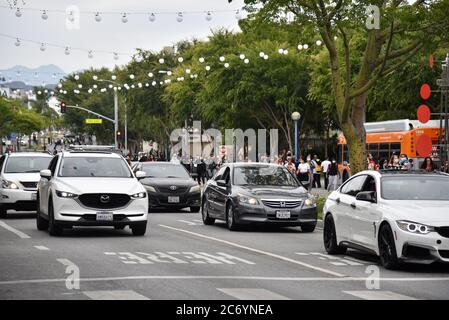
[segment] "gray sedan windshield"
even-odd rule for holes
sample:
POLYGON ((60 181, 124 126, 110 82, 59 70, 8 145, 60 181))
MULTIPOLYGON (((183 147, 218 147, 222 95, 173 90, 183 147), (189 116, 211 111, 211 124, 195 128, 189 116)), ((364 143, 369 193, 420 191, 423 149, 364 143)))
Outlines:
POLYGON ((244 166, 240 167, 235 167, 233 177, 234 185, 259 185, 282 186, 287 186, 298 187, 298 184, 294 177, 288 172, 288 170, 282 167, 272 166, 244 166))

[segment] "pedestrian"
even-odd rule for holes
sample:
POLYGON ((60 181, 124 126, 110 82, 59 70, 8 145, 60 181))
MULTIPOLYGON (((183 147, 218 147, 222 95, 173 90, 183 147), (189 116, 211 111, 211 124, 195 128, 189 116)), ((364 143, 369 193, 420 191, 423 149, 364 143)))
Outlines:
POLYGON ((331 165, 331 160, 330 162, 329 157, 327 157, 321 164, 321 168, 324 175, 324 187, 327 191, 328 187, 329 181, 327 173, 328 173, 329 166, 331 165))
POLYGON ((304 187, 308 190, 310 189, 312 178, 312 172, 309 163, 305 162, 302 158, 300 158, 297 171, 296 173, 298 179, 304 187))
POLYGON ((197 165, 197 179, 199 184, 205 184, 206 165, 203 159, 202 158, 199 163, 197 165))
POLYGON ((369 153, 367 158, 368 170, 373 170, 377 171, 379 168, 374 158, 371 153, 369 153))
POLYGON ((338 181, 340 177, 340 173, 338 169, 338 166, 334 158, 333 158, 327 172, 328 176, 329 182, 328 186, 327 191, 332 191, 336 190, 338 185, 338 181))
POLYGON ((285 166, 289 172, 290 171, 293 175, 296 175, 296 169, 295 165, 292 160, 292 157, 288 157, 287 160, 287 164, 286 162, 285 166))
POLYGON ((441 172, 448 173, 449 173, 449 161, 448 163, 447 159, 441 167, 441 172))
POLYGON ((430 157, 426 157, 423 162, 420 168, 423 171, 427 172, 431 172, 435 170, 435 166, 431 158, 430 157))
POLYGON ((312 161, 311 159, 313 178, 313 188, 321 188, 321 161, 318 157, 317 155, 314 155, 312 161))

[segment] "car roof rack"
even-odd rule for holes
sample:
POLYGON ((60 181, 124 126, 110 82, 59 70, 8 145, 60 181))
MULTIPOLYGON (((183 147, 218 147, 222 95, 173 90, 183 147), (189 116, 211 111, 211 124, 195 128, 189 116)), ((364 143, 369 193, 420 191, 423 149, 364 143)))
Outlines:
POLYGON ((75 145, 71 144, 67 149, 67 151, 74 153, 90 152, 101 153, 116 153, 121 154, 121 150, 117 149, 115 146, 95 145, 75 145))

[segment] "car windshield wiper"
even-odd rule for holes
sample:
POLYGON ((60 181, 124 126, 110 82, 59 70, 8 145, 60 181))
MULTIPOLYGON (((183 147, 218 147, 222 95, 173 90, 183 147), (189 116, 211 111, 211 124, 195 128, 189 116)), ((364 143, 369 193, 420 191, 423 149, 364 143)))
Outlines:
POLYGON ((164 178, 179 178, 181 177, 175 176, 167 176, 164 178))

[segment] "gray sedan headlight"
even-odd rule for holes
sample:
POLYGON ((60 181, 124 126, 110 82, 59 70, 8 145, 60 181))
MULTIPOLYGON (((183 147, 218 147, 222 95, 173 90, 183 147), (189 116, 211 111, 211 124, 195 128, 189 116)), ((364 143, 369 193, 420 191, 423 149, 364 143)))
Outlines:
POLYGON ((200 192, 200 186, 198 185, 193 186, 191 187, 189 192, 191 193, 200 192))
POLYGON ((146 192, 141 192, 131 195, 131 198, 136 199, 141 199, 146 198, 147 194, 146 192))
POLYGON ((238 194, 237 196, 239 203, 253 205, 257 205, 259 203, 257 199, 253 197, 245 196, 247 195, 238 194))
POLYGON ((422 224, 409 221, 399 220, 401 221, 396 221, 397 224, 400 229, 411 233, 420 234, 427 234, 433 231, 435 231, 434 227, 422 224))
POLYGON ((312 196, 308 198, 304 201, 304 202, 306 206, 314 206, 316 203, 316 201, 314 197, 312 196))
POLYGON ((7 189, 18 189, 18 187, 16 183, 10 181, 4 180, 1 181, 2 188, 7 189))

